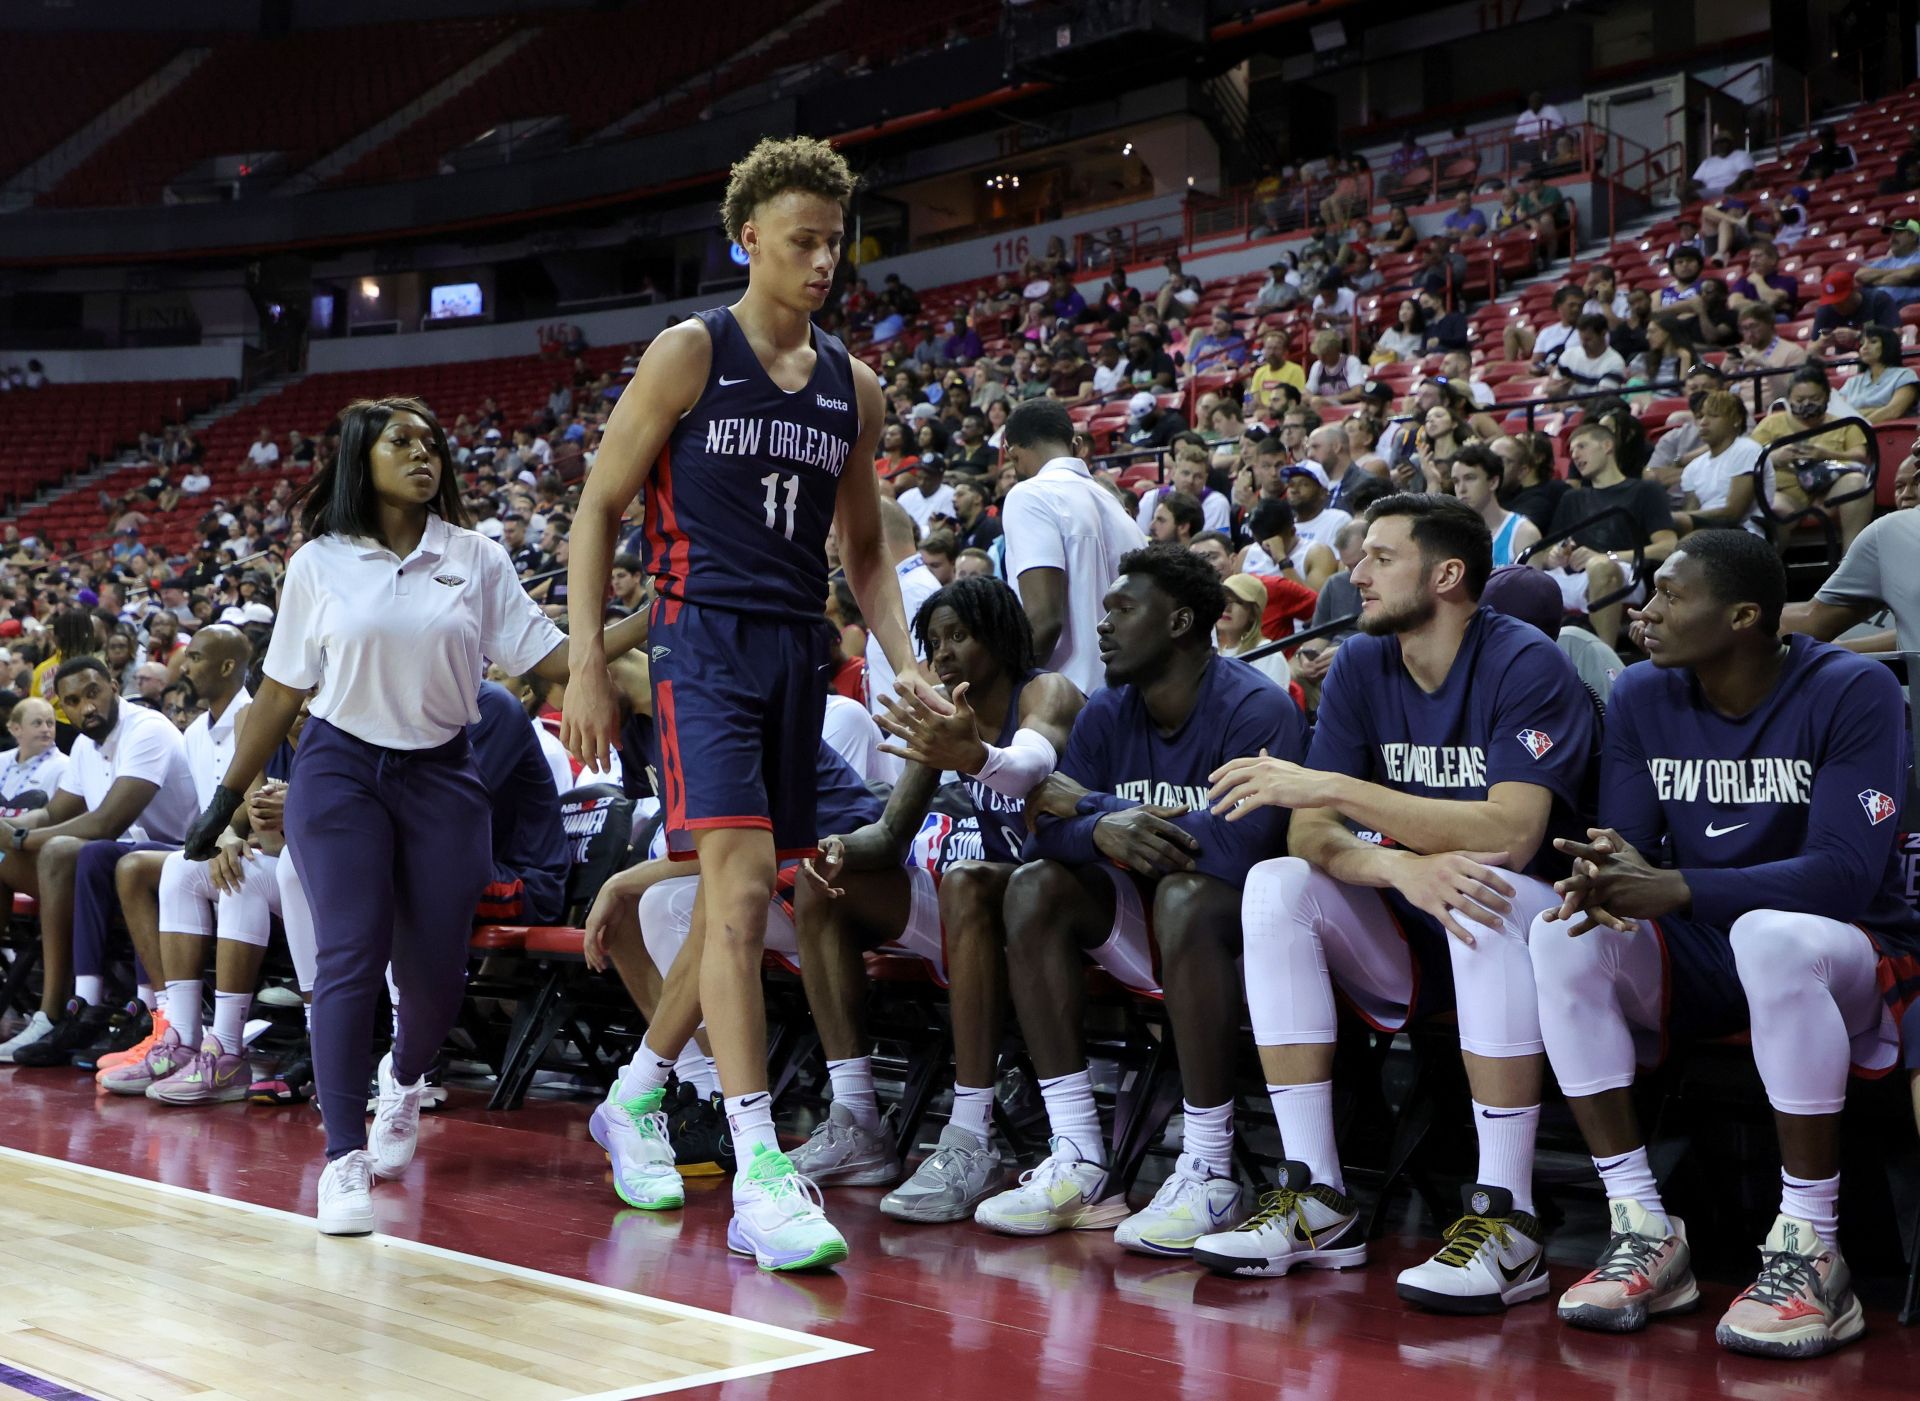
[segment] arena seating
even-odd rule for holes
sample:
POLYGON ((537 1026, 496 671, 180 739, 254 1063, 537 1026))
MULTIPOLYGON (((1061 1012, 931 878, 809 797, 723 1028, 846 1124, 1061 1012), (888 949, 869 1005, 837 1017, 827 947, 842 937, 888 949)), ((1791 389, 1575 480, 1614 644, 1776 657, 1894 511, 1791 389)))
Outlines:
POLYGON ((652 0, 616 11, 576 10, 547 16, 538 35, 509 59, 503 72, 489 74, 352 164, 329 183, 340 185, 422 178, 436 173, 441 157, 505 122, 555 117, 567 119, 569 144, 582 141, 655 96, 725 60, 786 17, 789 7, 776 0, 752 0, 703 15, 702 24, 689 25, 671 18, 680 10, 673 0, 652 0), (619 54, 618 62, 599 61, 606 54, 619 54))
POLYGON ((491 16, 314 30, 295 37, 224 39, 193 73, 139 121, 95 151, 45 197, 46 204, 73 206, 156 203, 166 185, 208 157, 246 153, 284 152, 284 175, 294 174, 465 65, 511 30, 514 20, 491 16), (303 94, 300 101, 286 100, 293 90, 303 94))
POLYGON ((64 385, 52 383, 40 389, 0 394, 0 493, 17 503, 87 468, 90 459, 107 460, 119 447, 133 443, 141 431, 158 432, 165 423, 181 421, 214 405, 232 392, 229 380, 201 380, 64 385))
POLYGON ((68 34, 0 31, 0 51, 7 55, 8 81, 0 87, 0 177, 13 175, 67 139, 160 68, 181 45, 176 37, 138 34, 68 34))

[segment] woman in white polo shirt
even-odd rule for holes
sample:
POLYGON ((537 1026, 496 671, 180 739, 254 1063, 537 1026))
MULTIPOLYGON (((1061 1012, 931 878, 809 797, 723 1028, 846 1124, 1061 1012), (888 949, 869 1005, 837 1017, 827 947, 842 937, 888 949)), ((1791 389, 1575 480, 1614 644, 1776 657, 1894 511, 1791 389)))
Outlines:
MULTIPOLYGON (((284 818, 289 852, 312 902, 318 958, 312 1008, 312 1047, 329 1160, 318 1191, 319 1228, 327 1234, 364 1234, 372 1229, 371 1177, 397 1178, 413 1156, 423 1075, 454 1022, 462 997, 475 904, 490 874, 490 805, 471 756, 466 727, 478 719, 476 693, 487 657, 510 672, 567 679, 565 636, 522 591, 504 547, 468 528, 445 431, 419 400, 393 398, 353 403, 342 413, 339 454, 302 489, 301 524, 310 541, 290 561, 261 685, 222 786, 189 835, 187 856, 205 860, 312 689, 309 716, 290 778, 284 818), (369 1145, 364 1106, 375 1012, 389 961, 401 996, 394 1050, 378 1066, 379 1101, 369 1145)), ((621 655, 645 637, 645 613, 609 628, 606 656, 621 655)))

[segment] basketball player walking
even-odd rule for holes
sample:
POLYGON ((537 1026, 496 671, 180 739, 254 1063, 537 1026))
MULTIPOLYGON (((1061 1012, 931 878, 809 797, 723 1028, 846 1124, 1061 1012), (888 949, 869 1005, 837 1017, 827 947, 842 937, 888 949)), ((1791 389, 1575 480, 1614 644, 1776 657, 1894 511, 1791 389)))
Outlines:
MULTIPOLYGON (((739 1163, 728 1245, 770 1271, 822 1267, 845 1259, 848 1247, 820 1209, 818 1192, 778 1148, 769 1106, 761 968, 767 911, 781 857, 812 855, 817 844, 815 764, 828 685, 826 535, 834 527, 847 577, 871 632, 908 690, 951 713, 911 651, 897 577, 882 549, 873 456, 885 411, 877 380, 839 341, 810 324, 830 292, 855 177, 826 142, 766 139, 733 168, 722 208, 726 231, 749 255, 750 285, 740 301, 669 328, 650 345, 611 419, 570 536, 570 678, 562 740, 582 762, 603 766, 620 724, 601 649, 600 624, 618 521, 645 486, 644 564, 658 585, 648 638, 669 852, 698 858, 703 878, 692 941, 700 957, 699 991, 739 1163)), ((628 1182, 674 1172, 660 1104, 672 1056, 641 1055, 626 1070, 596 1118, 596 1135, 628 1182)), ((679 1205, 667 1183, 658 1204, 679 1205)))

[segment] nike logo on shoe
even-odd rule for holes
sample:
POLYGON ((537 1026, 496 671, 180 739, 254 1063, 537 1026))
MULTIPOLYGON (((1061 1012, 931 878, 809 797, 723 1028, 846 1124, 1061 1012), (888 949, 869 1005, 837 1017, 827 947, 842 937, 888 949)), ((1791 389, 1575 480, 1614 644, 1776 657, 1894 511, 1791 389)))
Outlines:
POLYGON ((718 379, 718 387, 731 387, 746 382, 746 377, 728 378, 723 376, 718 379))
POLYGON ((1710 838, 1726 835, 1739 830, 1750 824, 1748 821, 1723 827, 1710 824, 1705 828, 1705 835, 1710 838))
POLYGON ((1539 1257, 1536 1256, 1511 1269, 1496 1258, 1495 1263, 1500 1274, 1508 1284, 1513 1284, 1532 1271, 1539 1257))

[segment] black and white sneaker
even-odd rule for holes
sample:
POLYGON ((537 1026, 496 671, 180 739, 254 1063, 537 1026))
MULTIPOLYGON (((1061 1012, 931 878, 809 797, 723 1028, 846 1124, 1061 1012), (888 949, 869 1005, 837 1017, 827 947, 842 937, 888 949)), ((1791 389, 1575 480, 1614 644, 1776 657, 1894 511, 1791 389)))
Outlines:
POLYGON ((1542 1226, 1533 1215, 1515 1210, 1510 1190, 1479 1184, 1469 1184, 1463 1188, 1464 1214, 1445 1230, 1443 1247, 1429 1260, 1400 1273, 1396 1289, 1402 1298, 1433 1311, 1456 1314, 1497 1313, 1514 1304, 1546 1296, 1550 1285, 1545 1263, 1542 1226))

